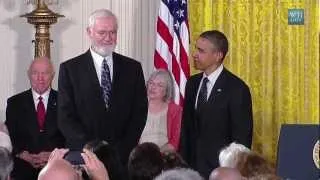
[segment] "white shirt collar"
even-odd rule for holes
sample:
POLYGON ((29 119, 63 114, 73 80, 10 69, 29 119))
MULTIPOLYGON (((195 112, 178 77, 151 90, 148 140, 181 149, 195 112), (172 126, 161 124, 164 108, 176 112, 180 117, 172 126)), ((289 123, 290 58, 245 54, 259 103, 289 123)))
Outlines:
POLYGON ((37 108, 37 107, 39 100, 40 95, 43 99, 42 100, 45 106, 45 109, 47 109, 47 106, 50 93, 51 89, 52 88, 47 88, 49 89, 42 94, 41 95, 37 93, 33 88, 32 90, 32 94, 35 107, 36 110, 37 108))
POLYGON ((196 101, 195 104, 195 108, 198 108, 196 107, 197 103, 200 90, 201 85, 202 87, 203 80, 206 76, 207 77, 209 81, 207 83, 207 99, 209 98, 214 85, 216 82, 216 81, 221 73, 223 69, 224 68, 222 64, 216 69, 216 70, 209 75, 207 76, 203 71, 203 76, 200 83, 198 88, 196 101))
POLYGON ((90 46, 90 51, 94 62, 95 70, 96 68, 96 73, 100 83, 101 85, 101 72, 103 59, 106 59, 107 61, 108 66, 110 71, 110 77, 112 81, 113 77, 113 61, 112 54, 106 57, 104 57, 95 52, 90 46))
POLYGON ((206 77, 207 77, 210 83, 214 85, 218 77, 222 71, 223 69, 223 64, 221 64, 216 70, 209 75, 208 76, 204 73, 203 72, 203 77, 202 79, 206 77))

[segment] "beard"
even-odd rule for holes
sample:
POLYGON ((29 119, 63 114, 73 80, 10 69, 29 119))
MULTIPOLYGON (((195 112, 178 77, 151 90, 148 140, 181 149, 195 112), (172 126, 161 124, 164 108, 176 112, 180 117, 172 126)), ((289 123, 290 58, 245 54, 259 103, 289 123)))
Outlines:
POLYGON ((92 48, 96 53, 104 57, 111 55, 114 50, 116 45, 100 46, 93 45, 92 48))

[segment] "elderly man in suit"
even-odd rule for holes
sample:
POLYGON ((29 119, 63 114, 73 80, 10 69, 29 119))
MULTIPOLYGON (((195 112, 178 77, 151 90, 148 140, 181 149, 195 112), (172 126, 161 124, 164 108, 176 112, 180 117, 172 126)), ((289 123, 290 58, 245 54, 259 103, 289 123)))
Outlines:
POLYGON ((145 83, 142 68, 140 63, 132 59, 114 52, 117 40, 117 34, 118 26, 116 17, 111 11, 104 9, 99 9, 92 13, 89 18, 87 33, 91 41, 91 46, 88 51, 61 64, 60 68, 58 86, 59 94, 58 117, 59 126, 67 141, 67 147, 74 149, 81 149, 88 142, 94 140, 104 140, 116 148, 123 163, 126 163, 130 152, 137 143, 145 124, 147 112, 147 99, 145 83))
POLYGON ((218 160, 219 150, 234 141, 249 147, 251 146, 253 121, 252 118, 252 105, 250 92, 248 86, 239 78, 223 67, 222 63, 228 50, 228 41, 224 34, 218 31, 214 30, 202 33, 196 42, 196 49, 193 55, 195 68, 204 72, 192 76, 188 81, 186 87, 184 108, 183 113, 181 141, 181 154, 192 167, 201 173, 204 178, 208 179, 210 172, 219 165, 218 160))
POLYGON ((7 102, 6 115, 6 120, 5 122, 8 128, 13 147, 14 167, 12 174, 15 180, 24 179, 30 180, 37 179, 38 171, 45 165, 52 150, 57 147, 62 147, 64 144, 64 138, 58 129, 57 122, 57 91, 51 89, 51 83, 54 76, 54 69, 49 59, 45 57, 40 57, 33 60, 28 70, 28 76, 30 80, 31 89, 25 91, 9 98, 7 102))

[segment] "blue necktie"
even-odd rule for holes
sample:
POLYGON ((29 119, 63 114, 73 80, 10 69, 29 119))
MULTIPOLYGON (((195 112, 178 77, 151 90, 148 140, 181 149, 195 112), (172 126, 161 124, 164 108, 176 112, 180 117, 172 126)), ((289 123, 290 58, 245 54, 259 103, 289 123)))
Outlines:
POLYGON ((200 109, 207 101, 207 82, 209 81, 207 77, 205 77, 202 82, 202 83, 199 93, 197 103, 197 110, 201 110, 200 109))
POLYGON ((101 86, 103 93, 104 102, 105 102, 107 109, 110 105, 111 89, 111 81, 110 72, 106 59, 104 59, 102 64, 101 77, 101 86))

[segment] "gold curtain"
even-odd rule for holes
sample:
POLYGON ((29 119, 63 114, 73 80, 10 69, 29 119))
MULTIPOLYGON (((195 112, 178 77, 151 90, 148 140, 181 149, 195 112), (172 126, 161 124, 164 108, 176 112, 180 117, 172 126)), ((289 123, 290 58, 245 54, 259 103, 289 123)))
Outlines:
MULTIPOLYGON (((319 13, 319 0, 189 0, 189 20, 191 36, 191 54, 193 50, 195 41, 200 33, 207 30, 216 29, 225 33, 229 40, 230 44, 230 50, 225 60, 225 66, 244 80, 250 86, 253 102, 254 126, 253 149, 261 154, 274 163, 276 159, 277 144, 281 124, 287 123, 308 124, 319 124, 319 13), (288 25, 288 9, 293 8, 304 9, 304 25, 288 25)), ((192 73, 196 72, 193 68, 192 73)))

